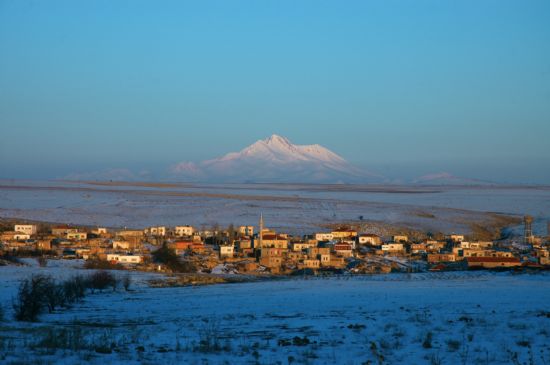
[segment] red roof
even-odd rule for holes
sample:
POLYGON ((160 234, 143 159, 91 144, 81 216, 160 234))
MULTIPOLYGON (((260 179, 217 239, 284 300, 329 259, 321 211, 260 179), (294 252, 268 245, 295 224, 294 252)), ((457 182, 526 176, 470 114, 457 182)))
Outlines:
POLYGON ((466 261, 474 263, 491 262, 495 262, 514 263, 520 263, 520 259, 513 257, 468 257, 466 261))
POLYGON ((334 250, 338 250, 345 251, 352 250, 352 249, 351 245, 345 244, 337 244, 335 245, 334 246, 334 250))

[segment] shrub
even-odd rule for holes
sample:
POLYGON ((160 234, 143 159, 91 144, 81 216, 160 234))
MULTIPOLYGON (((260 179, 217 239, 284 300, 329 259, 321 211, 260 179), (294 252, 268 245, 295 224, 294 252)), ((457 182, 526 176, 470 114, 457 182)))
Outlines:
POLYGON ((123 279, 122 282, 123 288, 124 286, 125 291, 129 291, 130 289, 131 282, 131 278, 129 274, 126 274, 123 279))
POLYGON ((90 287, 92 290, 99 290, 100 292, 109 287, 113 287, 113 290, 115 290, 118 282, 114 275, 107 271, 98 271, 90 275, 89 282, 90 287))
POLYGON ((191 262, 187 261, 181 261, 179 257, 174 250, 170 248, 165 244, 160 248, 152 253, 153 261, 164 264, 173 272, 188 273, 196 272, 196 268, 191 262))
POLYGON ((26 279, 21 282, 19 287, 17 296, 13 302, 13 306, 15 313, 15 318, 20 321, 37 321, 39 316, 43 311, 46 305, 46 295, 47 291, 51 286, 52 279, 48 276, 42 275, 33 275, 30 279, 26 279))
POLYGON ((38 265, 41 267, 45 267, 47 266, 47 262, 48 262, 46 257, 42 256, 40 256, 36 258, 38 265))
POLYGON ((426 335, 422 344, 423 348, 427 349, 432 348, 432 338, 433 336, 432 332, 428 332, 426 335))

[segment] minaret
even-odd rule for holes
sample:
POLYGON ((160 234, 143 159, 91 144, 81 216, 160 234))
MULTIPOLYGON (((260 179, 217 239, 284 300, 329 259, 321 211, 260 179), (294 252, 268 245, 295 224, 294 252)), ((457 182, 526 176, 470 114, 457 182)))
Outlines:
POLYGON ((533 238, 532 227, 533 217, 526 215, 524 218, 524 243, 527 244, 532 244, 533 242, 533 238))
POLYGON ((260 216, 259 227, 259 243, 257 248, 261 248, 262 247, 263 239, 263 231, 264 225, 263 216, 261 212, 260 216))

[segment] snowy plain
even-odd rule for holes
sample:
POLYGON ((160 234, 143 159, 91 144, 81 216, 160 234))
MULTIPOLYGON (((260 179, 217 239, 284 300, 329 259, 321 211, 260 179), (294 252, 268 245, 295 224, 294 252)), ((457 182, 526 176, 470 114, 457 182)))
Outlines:
POLYGON ((16 292, 19 280, 39 271, 57 277, 66 277, 81 271, 78 261, 52 261, 46 269, 34 265, 0 267, 0 302, 6 312, 6 320, 0 326, 0 363, 76 364, 80 363, 101 364, 118 363, 141 364, 176 363, 187 364, 548 364, 550 359, 550 283, 548 274, 524 274, 477 272, 428 273, 326 278, 295 278, 282 280, 194 287, 152 288, 147 285, 148 280, 158 274, 133 273, 132 290, 92 294, 71 308, 43 315, 39 324, 14 322, 9 304, 16 292), (78 336, 79 350, 45 348, 44 340, 52 336, 78 336), (109 351, 95 351, 96 346, 109 347, 109 351))
POLYGON ((526 213, 535 216, 535 234, 546 234, 546 221, 550 219, 550 189, 546 187, 525 187, 471 186, 453 187, 342 185, 290 184, 187 184, 183 183, 142 185, 138 184, 107 184, 87 182, 3 180, 0 183, 0 216, 24 218, 33 220, 113 227, 128 227, 141 228, 151 225, 175 225, 190 224, 198 227, 218 224, 226 226, 231 223, 238 225, 256 224, 262 212, 269 227, 295 234, 311 233, 324 225, 358 220, 361 215, 365 221, 379 222, 416 229, 449 232, 467 232, 470 222, 483 222, 490 218, 490 213, 499 213, 521 217, 526 213))

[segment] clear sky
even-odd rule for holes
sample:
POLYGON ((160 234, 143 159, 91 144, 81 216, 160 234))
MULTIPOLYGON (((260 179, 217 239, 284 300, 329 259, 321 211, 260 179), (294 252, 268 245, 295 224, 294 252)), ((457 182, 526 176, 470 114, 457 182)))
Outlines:
POLYGON ((179 161, 198 161, 239 149, 276 132, 299 144, 320 143, 354 163, 395 178, 408 177, 443 171, 466 177, 512 182, 550 183, 550 0, 442 1, 328 1, 312 0, 240 1, 236 0, 156 1, 62 1, 0 0, 0 178, 55 178, 74 172, 95 171, 110 168, 163 171, 179 161))

